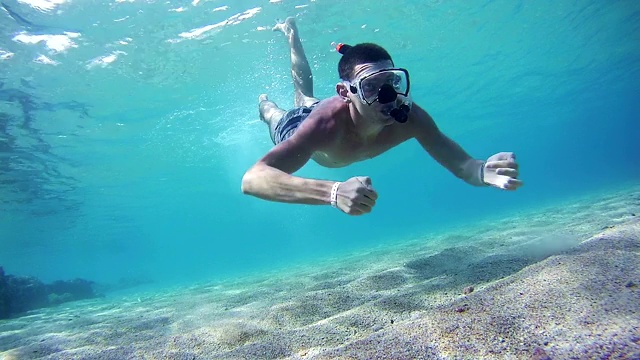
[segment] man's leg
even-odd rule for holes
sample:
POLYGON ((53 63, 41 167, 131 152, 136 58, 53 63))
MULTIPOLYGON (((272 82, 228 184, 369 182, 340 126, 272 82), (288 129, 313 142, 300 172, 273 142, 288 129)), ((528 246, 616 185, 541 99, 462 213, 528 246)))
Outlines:
POLYGON ((274 137, 275 127, 286 112, 286 111, 278 107, 278 106, 275 102, 268 100, 267 94, 261 94, 259 97, 259 108, 260 116, 261 120, 265 122, 268 126, 271 139, 275 143, 274 137))
MULTIPOLYGON (((313 95, 313 83, 312 74, 298 34, 298 30, 293 17, 289 17, 282 23, 275 24, 273 31, 281 31, 288 39, 290 49, 291 63, 291 69, 295 93, 295 106, 309 106, 318 101, 313 95)), ((270 138, 274 140, 275 127, 286 112, 282 109, 274 102, 269 100, 266 94, 259 95, 259 107, 260 117, 269 127, 270 138)))
POLYGON ((313 95, 313 82, 312 73, 303 48, 299 37, 298 30, 293 17, 288 17, 285 21, 274 26, 273 30, 282 32, 288 39, 290 50, 291 66, 291 70, 295 92, 295 106, 309 106, 318 101, 313 95))

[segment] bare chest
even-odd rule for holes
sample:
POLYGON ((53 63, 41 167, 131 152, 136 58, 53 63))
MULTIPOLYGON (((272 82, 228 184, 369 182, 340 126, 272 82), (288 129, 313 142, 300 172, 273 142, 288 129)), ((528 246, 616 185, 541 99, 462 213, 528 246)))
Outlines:
POLYGON ((403 136, 399 136, 396 132, 391 131, 386 133, 382 133, 374 139, 366 142, 356 139, 345 137, 335 143, 332 147, 320 152, 315 152, 312 158, 318 163, 323 166, 330 167, 342 167, 357 162, 374 158, 394 147, 406 140, 403 136))

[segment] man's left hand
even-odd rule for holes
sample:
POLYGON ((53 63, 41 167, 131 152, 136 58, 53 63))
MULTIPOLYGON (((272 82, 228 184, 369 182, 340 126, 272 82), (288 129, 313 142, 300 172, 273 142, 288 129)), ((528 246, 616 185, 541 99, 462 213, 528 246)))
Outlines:
POLYGON ((483 179, 486 184, 505 190, 515 190, 524 184, 523 182, 517 178, 519 174, 519 166, 516 161, 515 154, 510 152, 501 152, 492 156, 486 161, 483 172, 483 179))

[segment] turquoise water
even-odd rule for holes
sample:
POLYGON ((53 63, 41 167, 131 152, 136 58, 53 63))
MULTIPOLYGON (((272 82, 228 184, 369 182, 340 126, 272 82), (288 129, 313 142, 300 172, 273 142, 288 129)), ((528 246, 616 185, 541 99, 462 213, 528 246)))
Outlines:
POLYGON ((501 216, 640 180, 640 125, 640 3, 636 1, 398 1, 383 3, 364 1, 298 1, 90 2, 7 0, 0 14, 0 195, 0 263, 8 274, 37 276, 45 281, 80 277, 106 283, 128 280, 152 280, 158 287, 224 278, 275 269, 457 228, 482 220, 495 219, 497 226, 507 227, 501 216), (325 169, 310 162, 298 175, 340 181, 356 175, 370 175, 380 197, 372 214, 351 218, 329 207, 270 203, 241 194, 240 183, 243 173, 272 146, 265 127, 258 119, 257 96, 265 92, 283 108, 294 105, 285 37, 270 30, 276 20, 295 15, 314 76, 316 97, 326 97, 334 94, 338 56, 331 43, 377 42, 388 49, 397 64, 410 69, 413 99, 428 110, 442 130, 479 160, 501 151, 516 152, 525 186, 515 193, 469 186, 445 171, 415 142, 406 143, 379 157, 342 169, 325 169))

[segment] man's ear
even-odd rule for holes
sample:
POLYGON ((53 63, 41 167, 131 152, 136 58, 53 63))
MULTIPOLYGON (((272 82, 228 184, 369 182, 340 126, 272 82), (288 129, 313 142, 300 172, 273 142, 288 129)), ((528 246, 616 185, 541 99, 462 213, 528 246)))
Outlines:
POLYGON ((344 100, 348 99, 348 92, 349 92, 346 85, 343 83, 341 82, 336 84, 336 91, 339 96, 341 96, 344 100))

